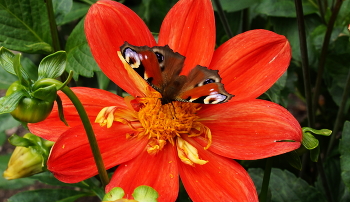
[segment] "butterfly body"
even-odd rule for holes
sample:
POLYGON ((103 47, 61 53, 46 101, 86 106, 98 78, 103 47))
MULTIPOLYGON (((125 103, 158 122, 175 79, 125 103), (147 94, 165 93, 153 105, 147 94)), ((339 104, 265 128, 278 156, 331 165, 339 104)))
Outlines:
POLYGON ((175 101, 190 102, 208 104, 216 104, 226 102, 232 97, 224 88, 217 70, 210 70, 205 67, 198 65, 192 69, 188 75, 179 75, 184 65, 185 57, 172 51, 168 46, 157 46, 153 47, 141 46, 132 46, 126 42, 121 47, 121 52, 124 59, 134 70, 156 90, 162 95, 162 104, 166 104, 175 101))

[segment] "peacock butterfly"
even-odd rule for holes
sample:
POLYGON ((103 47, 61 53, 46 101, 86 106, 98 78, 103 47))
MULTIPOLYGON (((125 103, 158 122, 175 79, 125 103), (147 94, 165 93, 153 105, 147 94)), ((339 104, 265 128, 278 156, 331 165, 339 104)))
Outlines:
POLYGON ((162 95, 162 104, 166 104, 175 101, 189 102, 207 104, 217 104, 226 102, 233 96, 226 91, 217 70, 211 70, 205 67, 198 65, 191 70, 187 76, 179 75, 184 65, 185 57, 174 51, 168 46, 157 46, 153 47, 143 46, 133 46, 125 42, 120 48, 123 57, 128 64, 150 85, 162 95))

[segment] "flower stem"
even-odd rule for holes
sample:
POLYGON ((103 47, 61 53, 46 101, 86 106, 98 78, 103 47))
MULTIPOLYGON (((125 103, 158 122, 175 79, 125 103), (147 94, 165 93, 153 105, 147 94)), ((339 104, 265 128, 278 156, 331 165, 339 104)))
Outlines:
POLYGON ((312 105, 310 77, 308 61, 308 56, 306 38, 304 20, 303 9, 301 0, 295 0, 296 11, 297 17, 298 26, 299 38, 300 45, 301 59, 303 74, 305 96, 307 104, 308 122, 310 127, 314 127, 314 117, 312 113, 312 105))
POLYGON ((263 180, 262 185, 261 191, 259 195, 259 201, 262 202, 266 202, 267 200, 268 191, 270 178, 272 166, 272 158, 267 158, 265 167, 263 180))
POLYGON ((219 17, 222 23, 227 36, 230 38, 234 37, 233 36, 233 34, 228 23, 227 19, 223 10, 221 4, 219 0, 215 0, 213 1, 217 9, 219 17))
MULTIPOLYGON (((303 75, 305 94, 307 105, 308 121, 308 125, 313 128, 315 127, 315 103, 314 106, 312 100, 311 96, 311 88, 309 71, 308 60, 307 47, 305 31, 303 9, 301 0, 295 0, 297 18, 299 34, 300 44, 301 57, 302 63, 303 75)), ((325 190, 328 200, 329 201, 333 201, 332 195, 329 188, 323 167, 322 160, 319 156, 317 163, 317 167, 322 183, 323 187, 325 190)), ((320 71, 318 76, 323 75, 323 71, 321 74, 320 71)), ((306 156, 304 156, 302 161, 306 160, 306 156)), ((299 175, 303 177, 303 174, 299 175)), ((328 44, 327 47, 328 50, 328 44)), ((308 154, 303 154, 306 155, 308 154)))
POLYGON ((78 112, 84 126, 89 142, 95 161, 102 183, 103 187, 104 187, 109 183, 109 179, 107 174, 99 148, 97 142, 93 129, 87 114, 84 108, 84 107, 78 98, 70 88, 67 86, 60 90, 68 96, 68 97, 72 102, 76 108, 78 112))
POLYGON ((316 110, 318 105, 318 101, 320 92, 321 84, 323 76, 327 53, 331 35, 334 25, 335 22, 341 6, 343 1, 344 0, 337 0, 336 4, 334 8, 327 26, 327 28, 323 43, 319 61, 317 78, 316 81, 313 99, 312 103, 313 107, 312 111, 314 116, 315 116, 316 110))
POLYGON ((317 0, 318 7, 320 12, 322 22, 325 23, 325 18, 324 15, 325 17, 325 12, 323 2, 322 0, 317 0))
POLYGON ((60 45, 59 39, 58 37, 57 26, 54 14, 52 0, 45 0, 46 4, 46 6, 48 14, 50 28, 52 40, 52 43, 54 52, 61 50, 60 45))
POLYGON ((331 137, 326 154, 329 155, 333 146, 336 136, 337 132, 338 134, 339 129, 344 113, 345 106, 347 102, 348 98, 348 96, 350 93, 350 70, 349 70, 345 87, 342 97, 342 98, 338 111, 336 119, 333 130, 333 134, 331 137))

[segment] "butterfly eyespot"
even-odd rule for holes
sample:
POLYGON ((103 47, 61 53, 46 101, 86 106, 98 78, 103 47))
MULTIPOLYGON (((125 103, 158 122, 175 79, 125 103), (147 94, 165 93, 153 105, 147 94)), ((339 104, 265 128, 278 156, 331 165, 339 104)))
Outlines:
POLYGON ((206 79, 202 84, 202 85, 211 84, 209 83, 213 83, 217 82, 213 79, 209 78, 210 79, 206 79))
POLYGON ((126 48, 123 52, 123 55, 127 63, 133 68, 138 68, 140 65, 141 64, 139 54, 137 52, 130 48, 126 48))
POLYGON ((157 57, 158 62, 161 63, 164 61, 164 55, 160 54, 159 52, 155 52, 155 53, 157 57))

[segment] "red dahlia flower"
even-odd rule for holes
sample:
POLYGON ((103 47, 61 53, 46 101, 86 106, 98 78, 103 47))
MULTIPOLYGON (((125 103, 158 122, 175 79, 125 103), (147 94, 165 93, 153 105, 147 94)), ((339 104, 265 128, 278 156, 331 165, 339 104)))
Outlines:
MULTIPOLYGON (((138 186, 143 185, 151 186, 159 192, 159 201, 175 201, 178 193, 180 177, 187 192, 193 201, 258 201, 255 186, 244 168, 232 159, 250 160, 264 158, 281 154, 297 149, 300 145, 302 134, 299 123, 289 112, 276 103, 255 99, 268 89, 285 71, 289 64, 291 56, 290 45, 285 37, 266 30, 253 30, 235 36, 214 51, 215 41, 215 29, 213 9, 210 0, 180 0, 170 11, 162 23, 158 44, 145 24, 133 11, 121 4, 113 1, 103 0, 91 6, 85 20, 85 32, 93 55, 102 70, 108 77, 132 96, 123 98, 106 91, 88 88, 72 88, 83 103, 92 122, 96 122, 93 126, 106 168, 110 168, 119 165, 106 189, 107 192, 114 187, 124 188, 127 197, 131 196, 132 191, 138 186), (175 101, 171 103, 162 105, 159 101, 159 95, 150 88, 141 77, 133 76, 127 71, 117 54, 121 46, 125 41, 135 46, 160 46, 167 45, 176 52, 186 57, 182 74, 186 74, 197 65, 206 66, 210 69, 218 70, 225 88, 230 94, 235 95, 229 102, 221 104, 205 105, 175 101)), ((84 129, 72 104, 63 94, 59 93, 63 101, 64 113, 70 127, 66 126, 59 120, 57 106, 45 121, 29 125, 31 132, 44 138, 56 142, 52 149, 47 168, 60 180, 69 183, 78 182, 96 175, 97 171, 84 129)))

